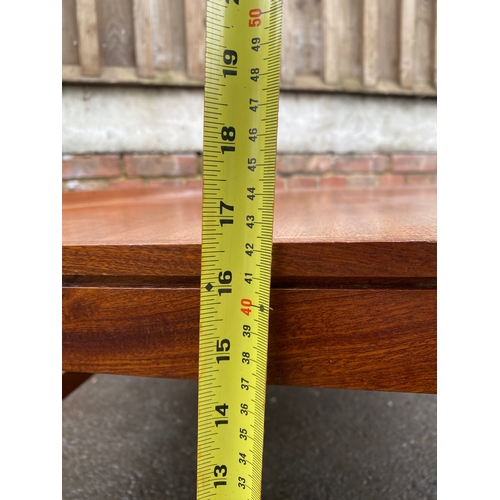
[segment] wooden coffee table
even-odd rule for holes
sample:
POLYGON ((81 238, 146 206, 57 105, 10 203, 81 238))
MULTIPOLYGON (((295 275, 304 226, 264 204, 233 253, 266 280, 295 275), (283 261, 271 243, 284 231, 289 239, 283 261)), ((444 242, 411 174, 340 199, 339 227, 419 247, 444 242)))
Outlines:
MULTIPOLYGON (((341 189, 280 192, 276 193, 268 364, 268 384, 430 393, 436 393, 436 192, 434 187, 404 187, 387 189, 341 189)), ((69 193, 63 195, 63 371, 174 378, 197 379, 198 365, 199 309, 201 246, 201 192, 180 189, 175 192, 156 189, 69 193)))

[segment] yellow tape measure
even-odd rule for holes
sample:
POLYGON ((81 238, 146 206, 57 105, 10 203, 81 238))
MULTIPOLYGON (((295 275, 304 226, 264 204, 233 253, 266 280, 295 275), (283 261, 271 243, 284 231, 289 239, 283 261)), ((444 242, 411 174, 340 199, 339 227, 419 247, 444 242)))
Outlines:
POLYGON ((259 499, 261 491, 270 284, 281 41, 281 0, 207 0, 207 21, 204 128, 204 166, 201 298, 198 425, 197 498, 259 499))

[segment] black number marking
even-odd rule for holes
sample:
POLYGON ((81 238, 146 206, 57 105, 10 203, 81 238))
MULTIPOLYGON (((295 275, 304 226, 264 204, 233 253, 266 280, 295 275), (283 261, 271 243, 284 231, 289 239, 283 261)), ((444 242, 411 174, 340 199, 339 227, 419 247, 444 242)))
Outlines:
POLYGON ((233 50, 225 50, 223 54, 223 59, 225 64, 228 65, 234 65, 236 64, 238 59, 237 52, 233 50))
MULTIPOLYGON (((222 339, 221 341, 217 340, 216 345, 216 351, 219 352, 228 352, 230 348, 230 341, 227 339, 222 339)), ((229 355, 225 355, 223 356, 217 356, 216 359, 218 364, 222 361, 227 361, 231 360, 229 355)))
POLYGON ((232 275, 231 271, 228 270, 223 272, 222 271, 219 273, 218 278, 220 284, 230 284, 232 280, 232 275))
POLYGON ((225 352, 229 351, 230 347, 230 341, 227 339, 220 340, 222 341, 217 340, 216 345, 216 349, 218 352, 222 352, 225 351, 225 352))
POLYGON ((228 409, 229 408, 227 404, 224 403, 223 405, 217 405, 215 406, 215 410, 221 414, 222 416, 226 417, 226 412, 228 409))
MULTIPOLYGON (((214 476, 218 478, 220 473, 223 478, 227 475, 227 467, 224 465, 216 465, 214 468, 214 476)), ((214 481, 214 487, 216 488, 219 486, 227 485, 227 481, 214 481)))
POLYGON ((250 98, 249 101, 249 109, 253 111, 254 112, 256 112, 258 108, 258 102, 260 101, 250 98), (256 103, 253 105, 251 104, 256 103))
POLYGON ((256 167, 256 158, 249 158, 248 161, 248 169, 254 172, 256 167))
MULTIPOLYGON (((228 271, 221 272, 219 273, 218 278, 220 284, 223 285, 229 285, 232 281, 232 275, 231 271, 227 270, 228 271)), ((230 288, 219 288, 218 291, 219 296, 220 296, 225 293, 232 293, 232 289, 230 288)))
POLYGON ((249 129, 249 135, 250 133, 249 139, 254 142, 257 140, 257 135, 256 137, 257 131, 256 127, 251 129, 249 129))
POLYGON ((227 141, 233 141, 235 140, 236 132, 234 127, 228 127, 224 126, 221 130, 221 136, 222 140, 227 141))
MULTIPOLYGON (((227 141, 233 142, 235 140, 236 132, 234 127, 228 127, 224 126, 221 130, 221 136, 222 140, 227 141)), ((225 154, 225 152, 234 152, 235 150, 235 146, 233 146, 221 145, 221 150, 222 154, 225 154)))

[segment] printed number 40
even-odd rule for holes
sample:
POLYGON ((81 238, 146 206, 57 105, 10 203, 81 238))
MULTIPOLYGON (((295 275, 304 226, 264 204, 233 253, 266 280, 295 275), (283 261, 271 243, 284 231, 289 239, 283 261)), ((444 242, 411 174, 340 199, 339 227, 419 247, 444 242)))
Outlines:
POLYGON ((244 307, 240 309, 245 315, 249 316, 251 311, 250 307, 252 306, 252 301, 249 299, 244 298, 244 299, 241 300, 241 305, 244 307))

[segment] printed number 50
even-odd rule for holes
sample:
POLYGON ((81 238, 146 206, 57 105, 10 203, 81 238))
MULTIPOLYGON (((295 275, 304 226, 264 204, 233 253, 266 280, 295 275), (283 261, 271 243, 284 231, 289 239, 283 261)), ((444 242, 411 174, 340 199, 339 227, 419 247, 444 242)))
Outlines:
POLYGON ((253 19, 249 19, 249 27, 257 27, 261 25, 261 21, 260 17, 261 13, 261 9, 257 8, 249 10, 249 16, 253 19))

